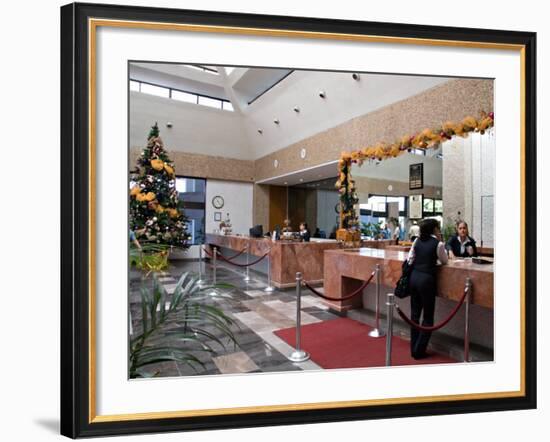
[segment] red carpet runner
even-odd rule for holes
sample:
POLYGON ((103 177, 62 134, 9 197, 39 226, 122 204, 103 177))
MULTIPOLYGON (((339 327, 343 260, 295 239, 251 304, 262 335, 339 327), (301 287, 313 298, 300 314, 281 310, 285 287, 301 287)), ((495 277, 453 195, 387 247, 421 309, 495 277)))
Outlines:
MULTIPOLYGON (((301 347, 311 355, 311 359, 324 369, 370 367, 385 366, 385 353, 386 337, 380 338, 370 338, 367 333, 373 328, 360 322, 347 318, 340 318, 301 326, 301 347)), ((394 336, 392 342, 392 366, 403 365, 433 364, 442 363, 453 363, 457 361, 446 356, 435 354, 429 352, 430 356, 424 359, 414 360, 410 355, 410 342, 394 336)), ((293 347, 295 346, 295 327, 275 331, 276 335, 293 347)))

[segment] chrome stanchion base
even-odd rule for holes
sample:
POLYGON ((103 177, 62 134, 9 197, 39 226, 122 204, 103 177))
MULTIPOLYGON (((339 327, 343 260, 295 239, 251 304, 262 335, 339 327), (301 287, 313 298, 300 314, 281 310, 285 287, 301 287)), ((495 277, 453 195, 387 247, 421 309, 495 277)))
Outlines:
POLYGON ((387 334, 383 331, 379 329, 376 328, 372 330, 367 334, 371 337, 376 338, 387 336, 385 335, 387 334))
POLYGON ((293 362, 304 362, 310 359, 310 354, 302 350, 294 350, 296 351, 292 352, 288 359, 293 362))
POLYGON ((269 293, 271 293, 275 291, 275 287, 271 286, 267 286, 264 290, 264 292, 269 293))

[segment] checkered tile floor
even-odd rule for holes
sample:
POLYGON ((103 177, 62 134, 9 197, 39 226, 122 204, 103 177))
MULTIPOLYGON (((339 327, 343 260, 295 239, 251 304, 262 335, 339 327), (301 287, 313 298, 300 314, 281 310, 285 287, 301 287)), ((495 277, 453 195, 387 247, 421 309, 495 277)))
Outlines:
MULTIPOLYGON (((295 326, 296 310, 295 289, 277 290, 271 293, 263 292, 266 285, 265 277, 251 271, 251 281, 245 282, 243 272, 230 267, 226 264, 219 263, 217 273, 217 281, 231 284, 234 288, 221 290, 224 297, 216 298, 211 302, 237 323, 233 328, 238 346, 227 345, 225 349, 218 345, 215 354, 200 352, 194 353, 206 367, 193 368, 186 364, 177 362, 164 362, 147 366, 147 371, 160 377, 288 371, 321 369, 313 362, 293 363, 286 358, 294 349, 272 332, 276 330, 295 326)), ((302 293, 302 324, 309 324, 337 318, 320 299, 306 289, 302 293)), ((130 278, 130 295, 131 333, 140 331, 141 305, 140 289, 141 285, 140 273, 132 271, 130 278)), ((159 277, 159 281, 170 294, 174 291, 178 277, 185 271, 198 272, 198 262, 174 261, 168 271, 159 277)), ((212 270, 210 264, 205 264, 203 278, 211 282, 212 270)))

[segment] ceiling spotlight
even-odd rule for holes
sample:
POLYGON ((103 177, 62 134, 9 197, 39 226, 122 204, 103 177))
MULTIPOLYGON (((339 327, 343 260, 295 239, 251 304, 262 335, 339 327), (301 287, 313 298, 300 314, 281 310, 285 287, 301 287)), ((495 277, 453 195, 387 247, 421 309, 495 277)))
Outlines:
POLYGON ((300 178, 299 181, 302 182, 303 182, 303 178, 300 178))
POLYGON ((173 127, 173 123, 171 122, 167 122, 166 125, 167 128, 171 128, 173 127))
POLYGON ((257 130, 259 134, 263 134, 263 130, 261 129, 257 129, 257 130))
POLYGON ((284 182, 284 185, 287 185, 288 183, 289 182, 284 182))
POLYGON ((353 73, 352 76, 353 79, 357 81, 361 80, 360 79, 360 75, 357 73, 353 73))
POLYGON ((326 94, 325 91, 321 90, 320 92, 319 90, 319 94, 320 98, 324 99, 326 98, 326 94))
POLYGON ((297 113, 301 112, 300 111, 300 108, 297 106, 296 106, 292 109, 297 113))
POLYGON ((280 123, 279 119, 275 118, 273 121, 274 123, 278 125, 279 123, 280 125, 280 123))

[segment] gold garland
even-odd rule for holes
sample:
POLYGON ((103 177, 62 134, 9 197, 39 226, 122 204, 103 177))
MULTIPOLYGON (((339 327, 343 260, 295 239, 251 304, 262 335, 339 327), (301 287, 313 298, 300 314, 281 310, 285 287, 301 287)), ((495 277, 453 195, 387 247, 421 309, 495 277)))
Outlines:
MULTIPOLYGON (((440 143, 452 139, 455 135, 465 138, 472 132, 478 132, 483 135, 486 130, 494 126, 494 112, 487 113, 481 112, 479 120, 469 115, 459 123, 447 122, 435 129, 427 128, 413 136, 404 136, 391 144, 380 142, 375 145, 351 152, 342 152, 338 165, 338 179, 335 186, 340 192, 342 202, 356 199, 354 182, 351 175, 351 164, 361 165, 365 160, 377 160, 381 161, 388 158, 394 158, 413 149, 428 149, 437 147, 440 143)), ((340 228, 347 226, 358 226, 357 214, 354 207, 343 207, 340 219, 340 228)))

